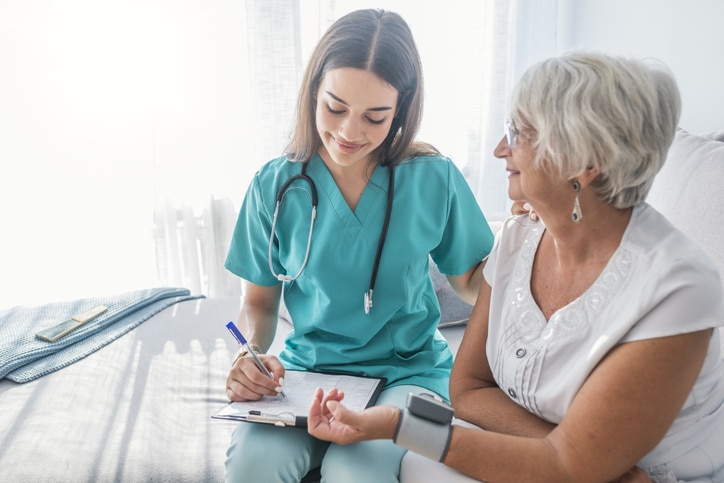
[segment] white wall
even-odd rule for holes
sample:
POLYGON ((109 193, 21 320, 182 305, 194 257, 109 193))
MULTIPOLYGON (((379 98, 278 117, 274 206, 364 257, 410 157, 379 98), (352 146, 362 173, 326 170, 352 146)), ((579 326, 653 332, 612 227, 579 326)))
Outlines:
POLYGON ((157 285, 153 224, 154 197, 163 200, 155 173, 170 171, 165 196, 182 191, 188 202, 207 202, 213 190, 243 194, 255 168, 244 166, 249 137, 244 59, 246 53, 244 1, 174 0, 0 0, 0 251, 0 310, 9 306, 111 294, 157 285), (217 171, 208 168, 213 162, 217 171))
POLYGON ((680 126, 691 132, 710 132, 724 129, 724 0, 570 0, 568 16, 574 23, 573 35, 569 40, 573 47, 583 47, 639 57, 655 57, 666 63, 675 73, 682 95, 683 108, 680 126))

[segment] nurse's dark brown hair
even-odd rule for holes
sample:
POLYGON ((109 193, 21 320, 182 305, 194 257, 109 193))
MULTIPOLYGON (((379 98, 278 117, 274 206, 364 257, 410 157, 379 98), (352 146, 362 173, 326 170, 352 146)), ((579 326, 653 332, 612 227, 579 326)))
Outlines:
POLYGON ((317 132, 315 120, 316 94, 326 72, 333 69, 351 67, 371 72, 395 88, 399 93, 397 111, 386 138, 373 154, 374 161, 384 165, 399 163, 402 159, 414 155, 438 153, 433 147, 426 144, 414 142, 422 117, 423 91, 423 78, 420 58, 412 33, 404 19, 396 13, 380 9, 365 9, 352 12, 340 18, 328 29, 317 45, 309 61, 302 83, 298 99, 295 122, 290 142, 285 151, 288 158, 295 161, 306 161, 316 154, 322 143, 317 132))

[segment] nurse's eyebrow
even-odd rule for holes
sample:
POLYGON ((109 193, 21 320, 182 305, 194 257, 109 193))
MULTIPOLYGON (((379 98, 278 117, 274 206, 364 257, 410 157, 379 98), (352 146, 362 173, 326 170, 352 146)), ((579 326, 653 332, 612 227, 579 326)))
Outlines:
MULTIPOLYGON (((345 101, 334 94, 330 91, 325 91, 326 95, 327 94, 338 102, 339 102, 344 105, 349 107, 349 104, 345 101)), ((388 106, 383 106, 379 107, 373 107, 366 110, 368 111, 387 111, 392 109, 392 107, 388 106)))

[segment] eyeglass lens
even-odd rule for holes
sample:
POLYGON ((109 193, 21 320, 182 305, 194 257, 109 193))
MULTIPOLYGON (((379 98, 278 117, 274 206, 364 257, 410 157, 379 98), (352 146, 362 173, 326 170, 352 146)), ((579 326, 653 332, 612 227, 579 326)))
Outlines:
POLYGON ((521 133, 519 131, 511 120, 507 120, 505 124, 505 134, 507 142, 510 147, 514 147, 516 143, 518 135, 521 133))

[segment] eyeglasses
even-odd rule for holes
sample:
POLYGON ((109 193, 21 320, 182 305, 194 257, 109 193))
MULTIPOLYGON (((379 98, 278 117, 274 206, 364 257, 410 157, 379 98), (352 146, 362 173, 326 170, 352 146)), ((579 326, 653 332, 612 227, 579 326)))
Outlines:
POLYGON ((530 141, 534 136, 535 132, 523 132, 517 128, 513 121, 507 119, 504 126, 504 130, 507 142, 510 147, 515 147, 518 145, 518 141, 521 135, 525 136, 526 140, 530 141))

